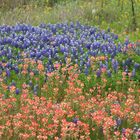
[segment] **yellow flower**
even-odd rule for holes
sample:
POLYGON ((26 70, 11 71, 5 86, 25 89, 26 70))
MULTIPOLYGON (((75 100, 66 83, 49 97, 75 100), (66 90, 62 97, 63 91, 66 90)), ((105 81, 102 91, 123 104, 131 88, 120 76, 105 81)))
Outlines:
POLYGON ((6 72, 3 72, 2 75, 4 78, 6 76, 6 72))

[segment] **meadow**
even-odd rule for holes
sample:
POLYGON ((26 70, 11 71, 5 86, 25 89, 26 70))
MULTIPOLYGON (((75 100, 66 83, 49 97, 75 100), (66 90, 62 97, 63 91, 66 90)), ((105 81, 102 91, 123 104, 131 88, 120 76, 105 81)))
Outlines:
MULTIPOLYGON (((54 4, 49 1, 43 1, 42 3, 26 4, 25 7, 19 5, 7 11, 7 4, 3 3, 0 14, 1 16, 0 25, 0 139, 3 140, 140 140, 140 55, 139 24, 135 29, 132 22, 127 20, 125 25, 123 22, 127 19, 122 19, 121 27, 115 20, 119 18, 113 16, 106 20, 104 15, 101 19, 96 20, 92 23, 94 18, 89 13, 93 7, 89 4, 93 2, 89 0, 89 2, 77 1, 68 2, 54 4), (44 10, 40 10, 43 6, 44 10), (62 12, 62 7, 65 12, 62 12), (74 10, 77 10, 76 15, 74 10), (86 8, 86 10, 80 10, 86 8)), ((109 5, 106 5, 102 10, 106 10, 109 5)), ((110 2, 110 6, 115 3, 110 2)), ((126 5, 124 4, 124 10, 126 5)))

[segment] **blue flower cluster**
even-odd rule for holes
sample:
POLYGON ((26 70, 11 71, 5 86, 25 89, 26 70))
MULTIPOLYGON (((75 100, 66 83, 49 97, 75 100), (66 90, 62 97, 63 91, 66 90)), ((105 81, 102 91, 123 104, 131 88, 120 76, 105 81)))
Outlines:
MULTIPOLYGON (((74 64, 78 64, 80 66, 80 70, 88 75, 90 66, 91 66, 90 59, 93 55, 94 57, 99 56, 108 56, 108 58, 104 64, 100 62, 100 67, 104 67, 108 68, 109 61, 112 63, 112 67, 117 73, 118 66, 118 62, 113 58, 119 53, 125 53, 122 48, 125 46, 126 50, 129 43, 127 40, 123 45, 118 41, 118 36, 115 34, 110 32, 110 30, 104 31, 94 27, 83 25, 77 22, 76 24, 72 23, 68 24, 67 23, 51 24, 42 24, 38 26, 34 26, 23 24, 18 24, 14 26, 9 26, 5 25, 0 27, 0 60, 3 62, 8 62, 6 69, 6 75, 10 77, 9 68, 19 73, 18 64, 23 56, 22 55, 24 52, 26 58, 31 58, 37 60, 42 60, 45 65, 46 72, 50 72, 54 70, 54 62, 62 63, 66 63, 66 59, 69 57, 74 64)), ((97 71, 97 75, 100 75, 100 71, 101 70, 97 71)), ((111 75, 109 70, 107 74, 111 75)), ((0 63, 0 69, 2 66, 0 63)))

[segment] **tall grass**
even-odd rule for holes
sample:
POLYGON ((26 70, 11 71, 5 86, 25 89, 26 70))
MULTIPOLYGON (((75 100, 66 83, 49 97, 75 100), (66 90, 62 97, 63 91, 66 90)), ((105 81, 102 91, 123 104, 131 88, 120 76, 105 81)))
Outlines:
POLYGON ((51 1, 47 0, 40 0, 42 1, 35 0, 34 2, 31 0, 27 2, 27 0, 24 1, 25 5, 23 3, 23 0, 19 0, 20 2, 16 2, 16 3, 12 9, 6 10, 4 9, 4 5, 6 5, 6 1, 10 6, 14 5, 11 3, 15 0, 10 1, 8 0, 1 2, 2 7, 0 10, 0 25, 4 24, 13 25, 17 23, 25 23, 35 25, 37 25, 43 22, 44 23, 52 23, 65 22, 69 22, 73 21, 74 22, 78 21, 84 24, 86 24, 94 26, 98 26, 101 28, 105 29, 110 27, 113 31, 117 33, 121 36, 126 36, 128 35, 135 40, 139 38, 140 37, 139 33, 140 23, 139 25, 140 15, 140 4, 138 3, 135 8, 136 10, 137 28, 135 33, 131 31, 132 27, 132 18, 131 5, 129 2, 124 4, 123 9, 121 8, 123 7, 118 6, 118 1, 113 0, 106 3, 105 3, 103 9, 100 4, 101 4, 100 1, 92 0, 85 1, 81 0, 55 0, 51 1))

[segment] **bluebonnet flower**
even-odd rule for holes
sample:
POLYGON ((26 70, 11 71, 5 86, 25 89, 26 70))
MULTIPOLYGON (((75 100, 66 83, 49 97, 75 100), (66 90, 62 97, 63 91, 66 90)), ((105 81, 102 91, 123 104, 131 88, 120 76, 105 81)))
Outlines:
POLYGON ((86 61, 86 67, 89 68, 90 66, 90 61, 89 59, 87 63, 86 61))
POLYGON ((116 123, 118 128, 122 123, 122 120, 120 118, 116 118, 116 123))
POLYGON ((96 76, 99 78, 101 75, 101 70, 100 69, 96 71, 96 76))
POLYGON ((29 86, 32 87, 33 85, 32 81, 30 79, 29 84, 29 86))
MULTIPOLYGON (((88 60, 90 56, 98 56, 103 54, 107 56, 110 55, 113 59, 118 53, 122 53, 123 46, 127 48, 127 44, 129 44, 129 40, 126 40, 124 44, 118 43, 118 46, 115 42, 119 37, 113 33, 110 33, 110 30, 106 31, 99 30, 98 28, 88 26, 84 26, 79 23, 73 24, 75 23, 66 24, 68 23, 54 24, 56 25, 50 24, 45 24, 43 23, 35 27, 30 25, 22 24, 18 24, 14 26, 0 26, 0 30, 2 33, 7 35, 2 38, 0 34, 0 57, 2 57, 2 62, 7 62, 7 58, 11 60, 12 62, 17 63, 22 56, 22 52, 24 52, 27 58, 31 58, 37 60, 47 60, 48 64, 48 71, 53 71, 53 64, 52 62, 56 61, 60 61, 64 62, 67 56, 71 56, 72 62, 79 64, 81 68, 80 69, 84 72, 85 68, 83 67, 86 63, 86 72, 90 68, 90 64, 88 60), (14 53, 16 47, 17 51, 18 49, 17 53, 14 53)), ((12 69, 18 74, 20 70, 19 70, 17 66, 13 65, 14 66, 6 66, 9 70, 8 74, 12 69)), ((118 63, 114 61, 112 66, 116 73, 118 69, 118 63)), ((140 66, 134 64, 134 68, 136 69, 140 66)), ((2 65, 2 69, 7 70, 2 65)), ((127 63, 131 64, 127 59, 127 63)), ((107 63, 106 68, 109 67, 107 63)), ((105 67, 102 64, 101 67, 105 67)))
POLYGON ((37 92, 39 87, 37 83, 34 87, 33 91, 35 92, 33 93, 37 92))
POLYGON ((114 35, 114 37, 117 41, 118 38, 118 35, 114 35))
POLYGON ((112 59, 112 66, 115 72, 117 72, 118 68, 118 64, 119 65, 117 60, 112 59))
POLYGON ((111 71, 109 70, 107 70, 107 73, 108 77, 111 77, 111 71))
POLYGON ((127 58, 127 60, 125 62, 126 65, 131 65, 132 59, 131 58, 127 58))
POLYGON ((10 91, 10 86, 8 86, 7 89, 8 90, 10 91))
POLYGON ((11 86, 16 86, 16 82, 12 80, 11 86))
POLYGON ((2 74, 2 70, 0 68, 0 76, 2 74))
POLYGON ((85 75, 88 75, 89 73, 89 71, 87 67, 86 66, 84 71, 85 75))
POLYGON ((124 44, 127 45, 129 44, 129 39, 128 38, 126 39, 124 44))
POLYGON ((37 91, 33 91, 35 92, 32 94, 37 95, 37 91))
POLYGON ((9 77, 10 77, 10 71, 7 67, 6 72, 6 76, 9 77))
POLYGON ((41 28, 46 28, 46 24, 42 23, 38 26, 41 28))
POLYGON ((77 118, 73 118, 73 123, 77 124, 77 123, 79 119, 77 118))
POLYGON ((15 91, 16 94, 19 94, 20 92, 21 91, 17 88, 15 91))
POLYGON ((134 65, 135 70, 136 68, 137 70, 140 66, 140 64, 136 63, 134 65))
POLYGON ((19 71, 18 67, 14 67, 14 69, 17 75, 19 72, 19 71))
POLYGON ((136 74, 136 72, 135 68, 133 68, 132 72, 132 76, 133 78, 136 74))

